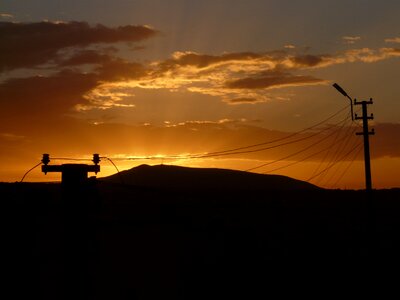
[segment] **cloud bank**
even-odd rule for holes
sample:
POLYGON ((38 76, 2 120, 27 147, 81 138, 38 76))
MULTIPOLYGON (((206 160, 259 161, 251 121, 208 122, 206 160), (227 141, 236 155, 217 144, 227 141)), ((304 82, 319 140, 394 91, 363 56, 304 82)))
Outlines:
POLYGON ((157 34, 157 31, 147 26, 136 26, 132 25, 122 26, 115 28, 110 28, 100 24, 92 26, 85 22, 56 22, 22 23, 0 22, 0 37, 1 41, 0 48, 0 72, 8 71, 17 68, 26 68, 44 64, 56 58, 61 55, 60 50, 77 47, 80 48, 95 44, 111 44, 119 42, 136 42, 145 40, 157 34))
MULTIPOLYGON (((400 48, 386 47, 376 49, 366 48, 354 48, 338 53, 314 54, 299 52, 294 48, 263 52, 244 52, 213 54, 198 53, 191 51, 174 52, 168 59, 158 61, 138 62, 119 57, 118 43, 132 43, 141 42, 156 36, 158 31, 147 26, 123 26, 112 28, 101 25, 93 26, 83 22, 55 23, 56 22, 22 23, 1 22, 0 27, 0 69, 5 75, 0 83, 0 121, 3 137, 14 140, 12 137, 25 137, 26 123, 30 122, 39 128, 71 126, 77 122, 71 116, 83 115, 91 110, 126 109, 134 109, 134 103, 124 100, 133 95, 138 88, 142 91, 163 89, 173 92, 183 91, 213 96, 230 105, 254 105, 271 100, 276 97, 273 93, 281 89, 326 84, 330 79, 312 75, 313 71, 341 64, 358 63, 372 63, 400 56, 400 48), (18 68, 22 68, 43 73, 32 76, 18 77, 6 76, 18 68)), ((189 122, 185 125, 202 124, 189 122)), ((394 43, 397 38, 386 41, 394 43)), ((386 131, 394 129, 388 125, 386 131)))

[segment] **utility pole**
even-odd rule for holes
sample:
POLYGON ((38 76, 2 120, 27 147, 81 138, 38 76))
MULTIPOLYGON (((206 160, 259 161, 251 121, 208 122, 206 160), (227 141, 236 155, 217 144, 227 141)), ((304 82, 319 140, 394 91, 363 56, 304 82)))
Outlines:
POLYGON ((375 133, 373 128, 370 132, 368 126, 368 120, 373 120, 374 118, 372 113, 369 117, 367 111, 367 105, 373 104, 372 98, 368 101, 361 101, 357 102, 354 98, 354 105, 362 105, 362 117, 358 117, 356 113, 353 119, 353 105, 352 98, 336 83, 334 83, 333 86, 336 90, 340 92, 343 96, 347 97, 350 101, 351 110, 351 114, 352 120, 358 120, 363 119, 363 132, 356 133, 356 135, 364 135, 364 151, 365 173, 366 191, 371 191, 372 189, 371 169, 370 164, 369 135, 374 135, 375 133))
POLYGON ((358 102, 354 98, 354 105, 362 105, 362 117, 358 117, 355 113, 355 120, 363 120, 363 132, 357 132, 356 135, 363 135, 364 139, 364 153, 365 171, 365 175, 366 191, 371 191, 372 189, 371 169, 370 164, 370 156, 369 139, 369 135, 374 135, 375 133, 373 128, 372 131, 369 131, 368 126, 368 120, 373 120, 374 118, 372 113, 369 117, 367 111, 367 105, 373 104, 372 98, 368 101, 362 101, 358 102))

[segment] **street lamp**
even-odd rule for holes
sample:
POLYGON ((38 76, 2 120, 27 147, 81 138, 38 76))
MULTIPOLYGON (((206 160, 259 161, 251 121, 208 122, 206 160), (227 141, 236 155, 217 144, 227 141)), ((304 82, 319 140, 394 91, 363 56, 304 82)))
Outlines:
POLYGON ((334 83, 333 86, 336 90, 340 92, 342 95, 346 97, 350 100, 351 114, 352 121, 354 121, 353 112, 353 104, 352 99, 340 86, 336 83, 334 83))
MULTIPOLYGON (((374 130, 369 131, 368 126, 368 120, 372 120, 374 118, 372 113, 369 117, 367 111, 367 105, 373 104, 372 98, 368 101, 358 101, 354 100, 354 105, 362 105, 362 113, 363 113, 362 117, 355 116, 355 120, 363 120, 363 132, 357 132, 356 135, 363 135, 364 139, 364 152, 365 174, 366 190, 371 192, 372 188, 372 182, 371 175, 370 160, 369 137, 369 135, 374 135, 374 130)), ((350 100, 351 110, 352 121, 354 121, 353 112, 353 103, 351 98, 337 83, 333 83, 333 87, 350 100)))

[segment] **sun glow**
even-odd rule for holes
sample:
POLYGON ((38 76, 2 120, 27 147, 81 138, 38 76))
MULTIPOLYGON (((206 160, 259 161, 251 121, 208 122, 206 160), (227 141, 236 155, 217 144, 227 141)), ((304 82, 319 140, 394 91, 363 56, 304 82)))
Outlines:
MULTIPOLYGON (((397 166, 400 155, 399 134, 398 67, 400 38, 395 29, 399 27, 398 2, 369 1, 367 5, 351 4, 361 13, 367 11, 369 18, 358 19, 355 32, 353 10, 329 10, 322 4, 257 1, 198 1, 189 5, 182 5, 181 1, 128 1, 116 0, 100 9, 90 4, 80 6, 78 19, 69 5, 59 3, 56 13, 50 0, 42 0, 50 4, 39 7, 18 1, 10 1, 0 14, 2 43, 0 49, 0 100, 0 153, 3 163, 0 180, 15 181, 30 167, 40 162, 40 153, 50 153, 62 158, 77 158, 95 152, 113 160, 121 171, 143 164, 172 164, 196 167, 214 167, 244 170, 255 168, 254 172, 264 173, 283 166, 276 173, 307 180, 324 158, 321 154, 299 164, 292 164, 321 149, 312 146, 314 142, 289 145, 281 148, 255 152, 233 153, 219 157, 208 155, 215 152, 255 145, 286 136, 310 126, 339 109, 343 101, 330 87, 330 83, 339 82, 357 99, 375 99, 371 111, 378 120, 370 123, 377 133, 371 141, 371 154, 373 158, 373 180, 376 186, 395 186, 399 177, 391 166, 397 166), (289 155, 305 149, 310 152, 294 157, 289 155), (273 160, 279 160, 274 167, 268 168, 273 160), (321 19, 326 26, 321 29, 321 19)), ((362 151, 338 183, 338 187, 363 187, 362 151)), ((327 157, 339 164, 337 175, 315 182, 329 188, 349 163, 348 157, 338 162, 331 152, 327 157)), ((101 177, 117 172, 109 160, 103 159, 101 177)), ((37 181, 54 179, 35 170, 27 179, 37 181)), ((336 139, 323 147, 343 149, 336 139)), ((349 130, 347 137, 361 143, 349 130)), ((61 160, 53 163, 69 163, 61 160)))

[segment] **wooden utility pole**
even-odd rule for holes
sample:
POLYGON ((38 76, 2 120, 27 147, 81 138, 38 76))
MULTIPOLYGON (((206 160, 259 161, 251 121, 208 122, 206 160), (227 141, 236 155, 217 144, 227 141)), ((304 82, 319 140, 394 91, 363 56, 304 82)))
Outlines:
POLYGON ((357 132, 356 135, 363 135, 364 139, 364 150, 365 172, 365 176, 366 190, 371 192, 372 188, 372 180, 371 175, 370 158, 369 135, 374 135, 374 129, 371 131, 369 131, 368 126, 368 120, 373 120, 374 118, 372 113, 369 117, 366 109, 368 104, 373 104, 372 98, 368 101, 363 101, 357 102, 356 98, 353 105, 362 105, 362 117, 358 117, 356 113, 355 118, 357 120, 361 119, 363 122, 363 132, 357 132))

